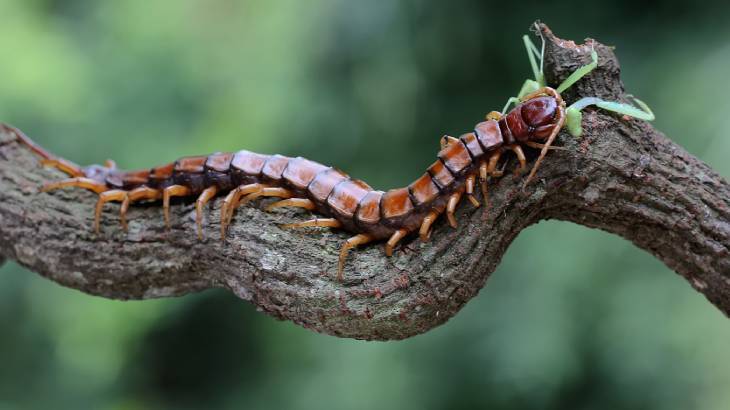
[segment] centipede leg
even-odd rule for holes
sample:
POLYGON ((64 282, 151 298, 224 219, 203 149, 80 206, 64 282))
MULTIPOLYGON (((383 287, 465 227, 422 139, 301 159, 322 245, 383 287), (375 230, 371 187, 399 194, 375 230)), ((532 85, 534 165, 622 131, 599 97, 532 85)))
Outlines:
POLYGON ((511 145, 509 148, 514 152, 517 157, 520 164, 519 169, 518 167, 513 174, 518 175, 526 170, 527 167, 526 162, 526 158, 524 152, 520 146, 515 144, 516 145, 511 145))
POLYGON ((127 218, 127 214, 130 204, 136 202, 144 200, 155 200, 160 199, 162 193, 160 190, 147 187, 140 187, 128 192, 128 193, 122 202, 120 209, 120 221, 124 231, 128 231, 127 218))
POLYGON ((360 245, 366 244, 374 240, 372 236, 365 234, 359 234, 352 237, 345 241, 341 248, 339 256, 337 278, 340 281, 342 281, 344 268, 347 256, 348 256, 349 250, 360 245))
POLYGON ((51 159, 55 157, 49 153, 42 148, 33 141, 21 131, 17 128, 16 128, 4 123, 0 123, 0 128, 4 129, 6 132, 11 133, 15 135, 17 141, 25 145, 30 149, 37 155, 44 159, 51 159))
POLYGON ((228 205, 228 214, 226 224, 229 224, 232 218, 234 210, 238 207, 260 197, 271 197, 290 198, 294 196, 294 193, 287 189, 279 187, 266 187, 262 185, 258 188, 241 199, 241 196, 246 194, 242 192, 234 197, 235 201, 228 205))
POLYGON ((254 184, 243 185, 236 188, 229 193, 224 200, 220 211, 221 225, 221 240, 224 240, 226 231, 232 217, 235 209, 241 196, 262 190, 264 185, 256 183, 254 184))
POLYGON ((486 207, 488 204, 488 189, 487 180, 489 173, 488 169, 488 165, 486 162, 482 162, 479 167, 480 184, 484 202, 486 207))
POLYGON ((80 187, 94 192, 98 194, 109 190, 109 188, 103 183, 87 178, 77 177, 49 183, 43 185, 40 190, 42 192, 47 192, 61 188, 72 187, 80 187))
MULTIPOLYGON (((531 148, 540 149, 544 148, 546 145, 532 141, 528 141, 523 143, 526 144, 524 145, 531 147, 531 148)), ((550 146, 549 145, 548 150, 557 150, 566 151, 569 149, 568 148, 561 146, 550 146)))
POLYGON ((458 225, 454 214, 462 196, 462 191, 457 191, 452 194, 448 200, 446 212, 449 223, 453 228, 457 228, 458 225))
POLYGON ((173 197, 187 196, 191 194, 191 191, 188 187, 180 185, 171 185, 173 186, 166 187, 163 192, 163 212, 165 224, 167 229, 170 230, 170 219, 169 215, 170 207, 170 198, 173 197))
POLYGON ((196 209, 196 222, 198 237, 199 241, 203 239, 202 228, 202 212, 203 208, 218 192, 218 188, 215 186, 211 186, 203 191, 196 201, 195 207, 196 209))
POLYGON ((465 185, 465 191, 467 195, 468 200, 472 203, 472 205, 476 208, 480 207, 480 203, 473 195, 473 193, 476 177, 475 175, 470 175, 466 178, 465 185))
POLYGON ((235 205, 236 207, 247 203, 258 198, 263 197, 278 197, 286 199, 294 197, 294 193, 286 188, 276 187, 265 187, 260 190, 250 194, 241 199, 240 202, 235 205))
POLYGON ((72 177, 85 177, 85 174, 81 168, 77 165, 67 160, 60 158, 52 158, 48 159, 41 159, 41 165, 58 169, 72 177))
POLYGON ((100 193, 95 209, 94 220, 94 229, 97 234, 101 233, 100 232, 100 219, 104 204, 111 201, 117 201, 122 202, 127 196, 127 191, 119 190, 111 190, 104 192, 100 193))
POLYGON ((408 231, 405 229, 399 229, 390 237, 385 246, 385 252, 388 257, 392 256, 394 247, 396 246, 398 242, 408 234, 408 231))
POLYGON ((295 223, 285 224, 280 225, 280 227, 288 229, 310 227, 324 227, 339 228, 342 226, 341 222, 336 219, 332 218, 315 218, 309 220, 295 223))
POLYGON ((291 198, 276 202, 266 207, 266 212, 271 211, 275 208, 282 207, 297 207, 306 209, 311 211, 316 209, 315 203, 308 199, 302 198, 291 198))
MULTIPOLYGON (((234 210, 238 207, 260 197, 271 197, 290 198, 294 196, 293 192, 287 189, 279 187, 267 187, 263 185, 259 185, 257 189, 254 189, 249 192, 242 191, 234 196, 231 203, 223 204, 227 206, 228 212, 226 224, 229 224, 232 218, 234 210), (244 194, 245 196, 241 199, 244 194)), ((259 184, 251 184, 255 186, 259 184)), ((227 200, 231 195, 225 199, 227 200)))
POLYGON ((431 235, 431 226, 437 219, 443 211, 443 209, 439 210, 431 210, 424 218, 419 229, 419 236, 422 242, 425 242, 429 240, 431 235))
POLYGON ((497 168, 498 162, 502 154, 501 150, 497 150, 495 153, 490 156, 488 164, 487 169, 488 174, 497 177, 501 177, 503 173, 502 171, 498 171, 497 168))

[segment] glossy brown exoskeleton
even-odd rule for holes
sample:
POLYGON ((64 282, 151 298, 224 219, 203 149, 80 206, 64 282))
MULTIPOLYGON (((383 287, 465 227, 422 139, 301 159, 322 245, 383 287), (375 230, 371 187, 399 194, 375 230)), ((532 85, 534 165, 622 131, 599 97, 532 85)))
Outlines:
POLYGON ((355 234, 342 245, 338 268, 338 278, 342 278, 346 256, 351 248, 374 241, 387 239, 385 251, 389 256, 398 242, 410 233, 418 232, 422 240, 429 239, 432 223, 445 212, 449 223, 456 227, 455 209, 464 195, 475 207, 481 204, 473 195, 477 179, 486 200, 488 177, 502 175, 497 166, 504 151, 514 151, 519 161, 519 171, 527 168, 522 146, 543 149, 526 183, 531 180, 537 167, 565 121, 565 106, 561 97, 555 90, 546 87, 525 97, 522 102, 504 116, 497 112, 490 113, 486 120, 475 125, 474 130, 456 138, 445 136, 436 160, 423 175, 406 187, 380 192, 336 169, 300 157, 292 158, 276 155, 264 155, 246 151, 182 158, 173 163, 138 171, 119 171, 111 160, 104 166, 95 165, 83 168, 47 153, 16 129, 3 125, 43 158, 42 163, 58 168, 72 177, 42 186, 43 193, 65 187, 81 187, 99 193, 94 222, 95 231, 99 232, 99 221, 104 204, 111 201, 121 202, 121 224, 126 230, 126 216, 129 205, 141 201, 162 201, 165 220, 169 224, 170 197, 197 196, 196 206, 198 235, 202 240, 202 215, 205 205, 216 196, 225 194, 220 213, 221 237, 225 238, 227 227, 231 222, 236 207, 259 197, 277 197, 282 199, 268 206, 267 210, 284 206, 305 208, 327 217, 283 225, 287 228, 320 226, 344 229, 355 234))

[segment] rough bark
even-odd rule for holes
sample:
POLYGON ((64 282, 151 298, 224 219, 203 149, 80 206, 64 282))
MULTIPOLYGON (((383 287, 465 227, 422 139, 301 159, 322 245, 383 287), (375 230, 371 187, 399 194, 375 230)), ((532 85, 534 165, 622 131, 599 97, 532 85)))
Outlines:
MULTIPOLYGON (((381 246, 368 246, 351 254, 343 283, 334 279, 338 249, 349 234, 340 232, 317 233, 281 230, 277 224, 306 216, 296 210, 265 214, 258 205, 239 208, 226 244, 218 240, 218 202, 206 213, 206 240, 199 242, 194 234, 192 204, 174 206, 172 231, 165 232, 159 206, 133 207, 129 233, 122 233, 114 207, 105 212, 101 236, 90 231, 95 195, 79 189, 42 194, 37 191, 41 183, 62 177, 58 172, 41 168, 35 155, 7 134, 0 134, 0 264, 5 257, 65 286, 108 298, 133 299, 174 296, 213 287, 225 287, 270 315, 336 336, 369 339, 400 339, 422 333, 448 320, 482 288, 512 241, 523 228, 548 218, 569 221, 621 235, 657 257, 683 277, 726 315, 730 313, 730 187, 722 177, 645 122, 623 118, 600 111, 585 112, 583 139, 562 135, 557 142, 568 150, 551 152, 531 185, 522 192, 522 177, 507 175, 491 184, 489 213, 463 205, 458 215, 461 224, 456 231, 438 222, 431 242, 423 244, 412 239, 391 258, 384 257, 381 246)), ((625 98, 617 60, 610 48, 591 40, 582 46, 555 38, 545 25, 540 27, 547 40, 546 76, 553 85, 590 60, 590 44, 599 52, 599 68, 563 95, 569 103, 586 95, 613 100, 625 98)))

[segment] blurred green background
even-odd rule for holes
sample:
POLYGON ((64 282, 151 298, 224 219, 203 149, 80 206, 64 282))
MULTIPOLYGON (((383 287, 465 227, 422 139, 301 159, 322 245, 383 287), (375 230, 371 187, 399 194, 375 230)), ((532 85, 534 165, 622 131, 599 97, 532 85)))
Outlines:
MULTIPOLYGON (((266 153, 296 154, 339 167, 383 190, 407 184, 433 160, 442 133, 460 134, 515 93, 530 71, 519 39, 534 19, 541 18, 564 38, 580 40, 590 35, 617 48, 628 90, 648 102, 657 114, 656 126, 724 175, 730 175, 728 127, 730 123, 730 4, 724 1, 695 7, 686 2, 628 1, 516 2, 461 1, 133 0, 106 2, 58 0, 0 0, 0 120, 16 125, 53 152, 83 164, 114 158, 125 168, 147 167, 186 155, 245 148, 266 153)), ((429 333, 401 342, 361 342, 320 335, 268 317, 222 290, 174 299, 126 302, 104 300, 61 287, 10 263, 0 269, 0 409, 66 408, 129 409, 164 408, 424 409, 435 408, 546 409, 730 409, 730 322, 684 281, 649 255, 619 238, 566 223, 551 222, 532 227, 518 238, 483 291, 452 320, 429 333)))

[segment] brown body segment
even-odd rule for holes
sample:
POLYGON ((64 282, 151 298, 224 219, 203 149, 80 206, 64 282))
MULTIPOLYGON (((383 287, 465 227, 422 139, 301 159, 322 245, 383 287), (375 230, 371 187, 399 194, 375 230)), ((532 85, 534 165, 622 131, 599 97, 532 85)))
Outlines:
POLYGON ((308 186, 308 191, 312 198, 322 204, 325 202, 335 187, 343 181, 348 178, 347 175, 333 168, 330 168, 318 173, 308 186))
POLYGON ((450 144, 439 152, 438 158, 442 160, 447 168, 455 175, 459 175, 469 167, 472 163, 471 157, 465 145, 459 140, 457 140, 450 144))
POLYGON ((290 158, 283 156, 277 154, 269 157, 265 162, 261 171, 261 175, 266 179, 277 182, 282 178, 282 174, 287 166, 290 160, 290 158))
POLYGON ((228 172, 234 155, 231 153, 216 153, 208 156, 205 165, 206 169, 215 171, 221 173, 226 173, 228 172))
POLYGON ((134 171, 128 172, 122 175, 122 185, 125 190, 127 190, 147 184, 149 180, 151 175, 150 170, 140 170, 138 171, 134 171))
MULTIPOLYGON (((204 176, 205 164, 208 158, 207 156, 198 156, 196 157, 188 157, 182 158, 175 162, 173 173, 173 180, 175 185, 179 185, 188 188, 184 195, 179 196, 185 196, 202 192, 206 187, 205 174, 204 176)), ((179 193, 184 191, 175 191, 179 193)))
POLYGON ((519 142, 526 142, 529 136, 529 127, 524 121, 521 114, 521 111, 513 111, 503 118, 504 123, 506 124, 515 140, 519 142))
POLYGON ((476 134, 472 132, 473 133, 468 133, 463 135, 459 138, 469 151, 472 157, 475 158, 481 157, 484 153, 484 151, 477 138, 476 134))
POLYGON ((171 181, 173 174, 175 163, 170 163, 164 165, 153 168, 150 172, 149 179, 149 185, 154 188, 164 187, 165 185, 169 185, 168 181, 171 181))
POLYGON ((434 182, 441 191, 445 190, 453 183, 455 179, 451 172, 446 168, 441 160, 437 159, 428 169, 428 173, 432 176, 434 182))
POLYGON ((335 186, 327 199, 327 204, 338 214, 349 219, 353 218, 362 200, 368 193, 372 191, 371 187, 362 181, 358 180, 345 180, 335 186))
POLYGON ((407 188, 391 189, 383 195, 381 202, 381 213, 384 218, 388 219, 392 219, 406 216, 415 208, 410 198, 409 192, 407 188))
POLYGON ((196 156, 194 157, 185 157, 178 160, 174 163, 174 173, 203 173, 205 164, 208 158, 207 156, 196 156))
POLYGON ((503 139, 498 122, 494 120, 482 121, 475 126, 475 131, 477 138, 485 153, 497 148, 503 144, 503 139))
POLYGON ((236 153, 231 161, 230 166, 240 171, 249 176, 256 176, 260 175, 268 157, 260 154, 253 153, 248 151, 243 150, 236 153))
POLYGON ((357 221, 363 224, 376 224, 380 222, 380 204, 383 193, 382 191, 371 191, 363 197, 359 205, 356 215, 357 221))
POLYGON ((440 192, 429 173, 424 173, 422 176, 408 186, 415 205, 418 206, 431 202, 438 196, 440 192))
POLYGON ((175 165, 175 163, 171 163, 164 165, 153 168, 150 172, 150 178, 158 180, 164 180, 172 177, 175 165))
POLYGON ((291 185, 296 189, 301 190, 305 190, 315 177, 319 173, 327 169, 328 167, 318 163, 299 157, 290 160, 282 174, 282 178, 286 180, 291 185))
POLYGON ((231 167, 231 163, 235 154, 231 153, 216 153, 209 156, 205 162, 206 178, 206 193, 201 203, 204 204, 216 193, 220 190, 230 190, 234 185, 229 171, 231 167), (216 190, 211 191, 212 187, 216 190))

